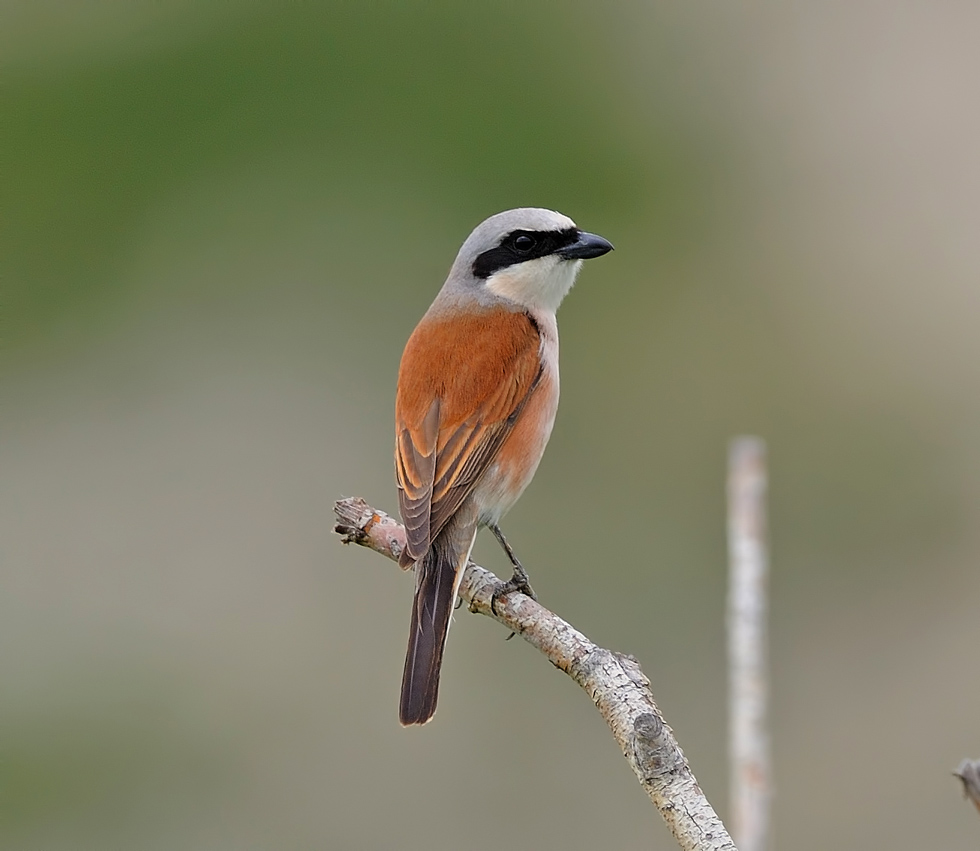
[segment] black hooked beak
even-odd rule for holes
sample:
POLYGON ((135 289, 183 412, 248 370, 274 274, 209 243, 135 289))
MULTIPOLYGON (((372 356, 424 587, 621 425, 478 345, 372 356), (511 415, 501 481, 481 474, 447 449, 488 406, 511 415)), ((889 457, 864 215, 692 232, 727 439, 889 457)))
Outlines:
POLYGON ((558 256, 567 260, 581 260, 594 258, 604 255, 615 248, 609 241, 598 235, 586 232, 580 232, 574 242, 557 251, 558 256))

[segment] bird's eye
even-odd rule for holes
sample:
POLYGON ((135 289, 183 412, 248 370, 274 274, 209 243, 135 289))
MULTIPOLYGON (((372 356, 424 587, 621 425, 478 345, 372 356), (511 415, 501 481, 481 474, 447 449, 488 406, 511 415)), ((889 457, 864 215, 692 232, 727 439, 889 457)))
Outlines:
POLYGON ((533 237, 523 234, 516 237, 513 244, 515 249, 522 254, 527 254, 534 248, 536 243, 533 237))

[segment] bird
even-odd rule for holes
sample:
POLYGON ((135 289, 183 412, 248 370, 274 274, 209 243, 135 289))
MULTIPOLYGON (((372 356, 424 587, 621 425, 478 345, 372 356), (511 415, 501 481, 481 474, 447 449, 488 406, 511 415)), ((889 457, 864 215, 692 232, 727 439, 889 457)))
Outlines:
POLYGON ((499 528, 500 520, 522 494, 536 472, 554 424, 559 398, 557 309, 573 285, 584 260, 598 257, 614 249, 608 239, 582 230, 567 216, 544 208, 516 208, 493 215, 477 226, 462 244, 442 288, 408 340, 400 363, 395 406, 395 461, 399 508, 407 538, 399 560, 402 567, 415 567, 415 589, 398 715, 402 726, 426 724, 435 714, 444 647, 460 583, 479 528, 489 527, 513 563, 514 575, 495 589, 491 606, 503 595, 518 591, 534 596, 526 573, 499 528))

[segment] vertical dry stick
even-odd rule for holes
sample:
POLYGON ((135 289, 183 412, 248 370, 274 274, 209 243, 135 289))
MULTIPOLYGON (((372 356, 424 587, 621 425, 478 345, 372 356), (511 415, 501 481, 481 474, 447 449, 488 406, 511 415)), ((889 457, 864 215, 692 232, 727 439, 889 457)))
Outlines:
POLYGON ((732 441, 729 454, 728 499, 729 589, 727 620, 729 649, 729 719, 731 787, 730 802, 734 840, 741 851, 764 851, 768 842, 771 777, 767 714, 768 692, 767 652, 767 601, 768 567, 765 499, 767 484, 764 442, 758 438, 742 437, 732 441))

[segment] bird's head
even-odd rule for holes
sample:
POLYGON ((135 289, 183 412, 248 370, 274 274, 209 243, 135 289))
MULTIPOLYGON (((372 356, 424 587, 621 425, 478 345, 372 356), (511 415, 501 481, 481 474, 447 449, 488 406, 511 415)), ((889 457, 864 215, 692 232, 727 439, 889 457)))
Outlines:
POLYGON ((583 260, 600 256, 613 249, 611 243, 597 235, 581 231, 571 219, 555 211, 536 208, 518 208, 499 213, 485 220, 472 232, 460 249, 450 275, 450 280, 481 290, 484 297, 488 295, 528 308, 555 312, 574 282, 583 260))

